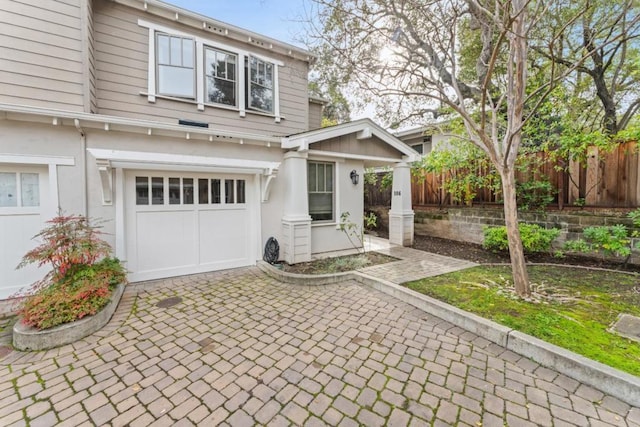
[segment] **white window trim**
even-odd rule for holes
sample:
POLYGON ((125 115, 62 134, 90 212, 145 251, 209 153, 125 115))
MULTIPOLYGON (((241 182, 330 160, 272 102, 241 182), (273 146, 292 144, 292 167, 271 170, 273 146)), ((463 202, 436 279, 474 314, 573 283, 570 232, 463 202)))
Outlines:
MULTIPOLYGON (((338 164, 333 161, 310 159, 308 159, 307 164, 312 163, 318 163, 331 164, 333 167, 333 180, 332 201, 332 219, 324 220, 312 220, 310 225, 337 225, 339 228, 339 219, 337 215, 338 201, 338 189, 337 185, 338 173, 338 164)), ((310 193, 307 185, 307 198, 310 193)), ((308 216, 311 216, 310 211, 308 216)))
MULTIPOLYGON (((236 105, 231 105, 212 102, 204 102, 205 105, 233 110, 239 110, 240 99, 239 98, 240 83, 238 70, 239 66, 238 62, 240 58, 236 52, 230 51, 226 51, 215 46, 207 44, 203 44, 202 49, 199 49, 203 58, 203 78, 201 82, 202 86, 202 91, 201 95, 204 100, 206 87, 205 81, 207 77, 206 70, 206 65, 204 61, 205 56, 205 50, 208 49, 218 52, 231 54, 236 56, 235 89, 236 105)), ((198 106, 200 110, 200 104, 198 106)))
MULTIPOLYGON (((196 63, 197 59, 197 52, 194 52, 194 56, 192 59, 193 63, 193 67, 186 67, 182 65, 178 66, 175 66, 171 64, 160 64, 157 55, 154 59, 154 65, 155 69, 154 72, 156 75, 156 80, 161 66, 167 66, 185 69, 193 68, 194 79, 197 79, 197 67, 196 63)), ((154 51, 156 51, 157 37, 161 35, 169 37, 179 38, 182 40, 186 39, 192 41, 194 50, 198 48, 197 47, 194 37, 190 36, 189 37, 185 36, 172 34, 156 31, 154 34, 154 51)), ((183 96, 176 94, 163 93, 162 96, 165 96, 190 100, 195 100, 197 96, 196 92, 197 90, 197 81, 195 81, 192 90, 194 91, 193 96, 183 96)), ((181 61, 183 58, 183 51, 182 53, 183 46, 181 41, 181 61)), ((156 94, 159 95, 158 91, 156 86, 156 94)), ((171 45, 170 40, 169 43, 171 45)))
POLYGON ((42 198, 41 175, 45 169, 41 166, 17 166, 11 165, 8 171, 4 170, 0 172, 14 175, 16 179, 15 186, 16 206, 0 206, 0 216, 16 214, 22 215, 39 214, 42 206, 42 198), (24 174, 34 174, 38 176, 38 188, 39 196, 37 205, 24 205, 22 186, 22 181, 21 176, 24 174))
MULTIPOLYGON (((272 114, 279 118, 279 108, 277 108, 276 97, 276 83, 278 80, 278 74, 277 72, 278 66, 274 64, 270 65, 273 65, 272 70, 272 85, 271 89, 274 103, 273 108, 273 112, 268 111, 259 109, 255 107, 247 106, 248 109, 270 115, 272 114)), ((265 64, 269 64, 271 63, 262 59, 255 55, 251 55, 247 58, 248 62, 248 68, 251 68, 252 57, 259 61, 265 64)), ((252 84, 262 87, 266 87, 256 82, 252 82, 250 78, 247 82, 250 90, 252 84)), ((266 76, 266 68, 265 70, 265 78, 266 76)))
MULTIPOLYGON (((238 61, 237 79, 238 85, 238 110, 240 117, 245 117, 247 112, 274 117, 275 123, 280 123, 282 117, 280 113, 279 78, 279 67, 284 66, 284 62, 270 57, 235 47, 216 41, 191 34, 162 25, 138 18, 138 26, 149 29, 148 79, 147 97, 149 102, 156 103, 156 97, 165 98, 157 93, 156 77, 156 32, 194 39, 196 46, 195 68, 196 76, 196 102, 198 110, 203 111, 205 107, 204 98, 204 45, 238 54, 238 61), (246 99, 244 87, 245 78, 244 63, 250 56, 272 63, 274 67, 274 113, 268 113, 248 109, 246 99)), ((207 103, 208 106, 218 107, 218 105, 207 103)))
MULTIPOLYGON (((59 199, 57 165, 70 166, 75 166, 75 159, 71 157, 43 156, 18 155, 12 154, 0 154, 0 164, 23 165, 27 165, 47 167, 48 179, 49 186, 48 190, 49 194, 49 206, 40 206, 42 213, 47 217, 56 217, 57 211, 59 204, 59 199)), ((41 194, 44 189, 41 189, 41 194)))

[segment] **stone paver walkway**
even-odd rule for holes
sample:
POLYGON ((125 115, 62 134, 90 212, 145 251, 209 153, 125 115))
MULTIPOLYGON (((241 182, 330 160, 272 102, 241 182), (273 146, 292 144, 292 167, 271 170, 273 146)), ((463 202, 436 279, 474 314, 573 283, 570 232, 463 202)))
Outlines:
POLYGON ((446 425, 497 426, 640 425, 640 408, 634 408, 430 315, 356 283, 311 287, 286 285, 265 276, 255 267, 165 280, 129 288, 112 322, 103 330, 79 343, 36 354, 12 353, 0 362, 0 425, 48 426, 53 425, 209 425, 402 426, 446 425), (182 301, 166 309, 156 306, 168 297, 180 297, 182 301))
POLYGON ((477 266, 478 264, 468 261, 440 255, 427 252, 406 247, 396 246, 392 246, 382 249, 376 251, 402 260, 400 261, 363 268, 360 271, 369 275, 380 278, 398 284, 452 272, 471 267, 477 266))

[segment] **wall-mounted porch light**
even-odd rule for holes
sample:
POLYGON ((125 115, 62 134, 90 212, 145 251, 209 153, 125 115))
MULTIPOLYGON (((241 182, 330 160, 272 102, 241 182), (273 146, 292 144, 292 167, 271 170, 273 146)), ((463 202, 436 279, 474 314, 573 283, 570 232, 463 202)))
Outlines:
POLYGON ((350 174, 350 178, 353 184, 356 185, 358 184, 359 180, 359 176, 356 170, 352 170, 350 174))

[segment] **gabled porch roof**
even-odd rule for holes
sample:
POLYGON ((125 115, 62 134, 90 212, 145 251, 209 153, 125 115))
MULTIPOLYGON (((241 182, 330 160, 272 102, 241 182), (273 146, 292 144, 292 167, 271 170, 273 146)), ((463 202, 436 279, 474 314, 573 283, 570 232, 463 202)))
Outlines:
POLYGON ((421 156, 416 151, 369 119, 365 118, 355 121, 287 136, 282 139, 281 145, 282 149, 294 149, 331 157, 336 157, 360 159, 373 164, 387 163, 410 162, 419 160, 421 156), (350 136, 355 136, 355 140, 359 142, 382 144, 392 149, 387 150, 387 154, 363 154, 358 152, 332 151, 323 146, 321 150, 316 150, 311 146, 316 143, 318 148, 324 142, 350 136))

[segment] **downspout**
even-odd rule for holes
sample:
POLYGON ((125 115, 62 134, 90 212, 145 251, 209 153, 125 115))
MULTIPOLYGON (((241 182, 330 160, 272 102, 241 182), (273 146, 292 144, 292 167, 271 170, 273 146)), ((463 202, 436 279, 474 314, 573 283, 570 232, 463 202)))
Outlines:
POLYGON ((82 197, 83 215, 88 219, 88 199, 87 176, 87 165, 86 142, 86 135, 83 129, 80 125, 80 119, 74 119, 74 124, 80 135, 81 150, 82 152, 81 156, 82 162, 82 187, 83 185, 82 197))

